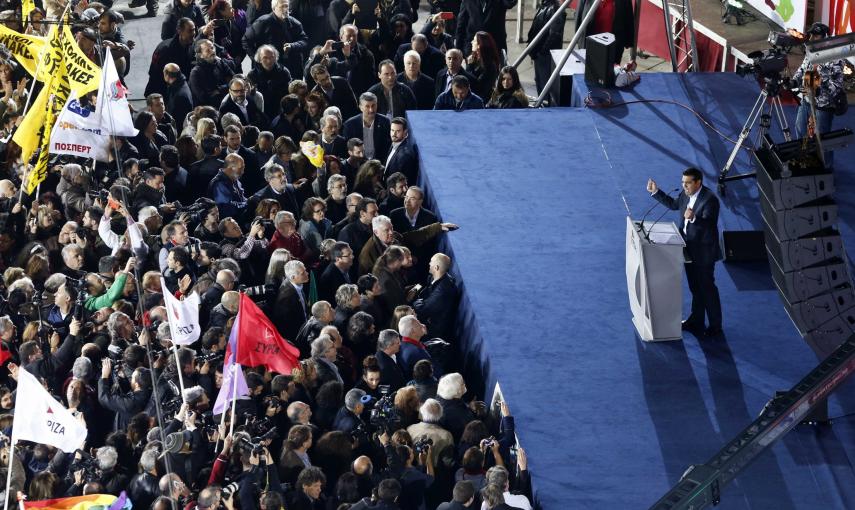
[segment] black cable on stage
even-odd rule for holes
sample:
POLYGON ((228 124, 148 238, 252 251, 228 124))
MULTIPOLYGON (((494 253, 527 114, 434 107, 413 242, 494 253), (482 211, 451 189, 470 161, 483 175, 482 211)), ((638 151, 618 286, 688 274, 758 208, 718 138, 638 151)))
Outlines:
MULTIPOLYGON (((648 103, 659 103, 675 105, 687 110, 697 117, 705 126, 725 140, 735 145, 737 141, 725 134, 706 119, 698 111, 687 105, 674 100, 658 99, 642 99, 617 102, 613 102, 611 96, 607 90, 590 90, 584 100, 585 106, 593 109, 608 108, 612 108, 626 105, 648 103), (597 97, 597 93, 604 95, 606 97, 597 97)), ((753 154, 754 149, 743 144, 740 148, 753 154)))

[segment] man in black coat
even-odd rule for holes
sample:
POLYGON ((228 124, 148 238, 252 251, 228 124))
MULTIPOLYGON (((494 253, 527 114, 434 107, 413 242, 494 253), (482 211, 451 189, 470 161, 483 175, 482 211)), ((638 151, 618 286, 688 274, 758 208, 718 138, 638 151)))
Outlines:
POLYGON ((397 73, 394 63, 390 60, 383 60, 379 66, 378 76, 381 81, 369 88, 369 92, 374 94, 377 98, 377 113, 393 118, 396 117, 403 117, 407 110, 413 110, 417 108, 416 98, 411 89, 406 85, 397 80, 397 73))
POLYGON ((264 44, 270 44, 279 51, 279 63, 288 69, 293 79, 302 79, 303 75, 302 63, 305 56, 308 52, 308 38, 300 21, 288 14, 289 0, 273 0, 271 4, 272 12, 257 19, 247 30, 244 36, 243 45, 247 55, 254 55, 257 49, 264 44))
POLYGON ((288 86, 291 81, 291 75, 289 70, 278 62, 279 51, 271 45, 261 45, 254 56, 255 65, 247 75, 247 79, 254 84, 256 89, 264 98, 264 112, 270 120, 276 117, 281 110, 281 100, 288 92, 288 86))
POLYGON ((190 88, 194 98, 194 104, 211 106, 219 109, 222 99, 227 93, 230 81, 235 72, 230 62, 222 59, 216 55, 214 43, 209 40, 203 39, 196 42, 196 49, 197 61, 190 74, 190 88))
POLYGON ((408 51, 415 51, 419 56, 423 72, 429 76, 434 76, 445 67, 445 59, 443 53, 438 49, 431 46, 426 36, 423 33, 413 34, 410 43, 402 44, 397 50, 394 59, 397 69, 405 69, 405 56, 408 51))
MULTIPOLYGON (((22 343, 19 349, 19 354, 22 367, 32 374, 46 380, 53 391, 57 391, 62 379, 72 365, 81 327, 80 322, 76 320, 72 320, 69 326, 69 333, 65 338, 57 351, 53 353, 48 352, 46 357, 37 341, 29 341, 22 343)), ((75 292, 71 289, 69 294, 75 292)), ((53 335, 59 335, 55 331, 53 335)))
MULTIPOLYGON (((247 91, 249 87, 244 78, 234 77, 229 81, 228 88, 228 95, 224 97, 219 106, 219 113, 221 118, 225 113, 232 113, 238 116, 242 126, 252 125, 257 127, 261 130, 265 130, 269 125, 269 120, 265 113, 257 107, 254 101, 247 99, 247 91)), ((256 158, 253 155, 253 163, 256 158)))
POLYGON ((353 283, 351 272, 354 260, 354 252, 346 242, 339 241, 334 244, 330 254, 331 262, 326 268, 320 277, 318 284, 318 294, 320 299, 332 303, 336 302, 335 298, 336 292, 341 285, 346 284, 353 283))
POLYGON ((167 88, 163 75, 164 66, 169 63, 173 63, 178 66, 185 78, 189 78, 193 65, 194 53, 193 44, 196 33, 196 25, 188 18, 179 19, 177 35, 158 44, 153 53, 149 71, 149 80, 145 89, 146 96, 152 93, 165 93, 167 88))
POLYGON ((452 494, 452 500, 441 504, 437 507, 437 510, 465 510, 471 508, 474 501, 475 491, 474 487, 471 481, 467 480, 462 480, 457 482, 454 486, 452 494))
POLYGON ((164 96, 167 110, 175 120, 176 124, 175 128, 180 136, 186 116, 192 111, 194 106, 192 94, 186 78, 177 64, 170 62, 163 68, 163 77, 166 84, 166 92, 164 96))
POLYGON ((228 125, 224 131, 224 140, 226 144, 225 151, 225 155, 235 153, 242 157, 245 164, 244 172, 240 180, 247 194, 254 194, 265 186, 265 180, 258 164, 257 158, 254 151, 242 145, 242 137, 241 128, 236 125, 228 125))
POLYGON ((364 425, 364 421, 360 417, 364 409, 364 405, 360 400, 366 393, 360 389, 354 388, 349 390, 345 396, 344 405, 339 410, 333 423, 333 429, 344 432, 349 435, 357 429, 360 425, 364 425))
POLYGON ((400 350, 401 342, 399 334, 395 330, 387 329, 380 332, 377 342, 377 351, 375 355, 377 359, 381 374, 381 385, 389 385, 391 393, 404 386, 406 383, 404 376, 404 371, 398 359, 398 354, 400 350))
POLYGON ((375 94, 367 92, 361 95, 359 99, 359 107, 362 113, 347 120, 344 125, 344 135, 345 139, 358 138, 364 142, 364 154, 366 158, 385 161, 388 156, 391 145, 389 134, 391 125, 389 119, 381 115, 377 115, 378 107, 378 100, 375 94))
POLYGON ((438 252, 430 260, 429 269, 431 276, 429 283, 420 293, 418 298, 412 305, 419 318, 427 325, 427 336, 431 338, 441 338, 447 340, 453 338, 459 292, 453 277, 448 272, 451 262, 450 258, 444 254, 438 252))
POLYGON ((418 109, 432 109, 435 101, 435 81, 429 76, 435 76, 439 71, 429 75, 423 72, 421 66, 421 58, 417 52, 412 50, 405 53, 403 60, 403 67, 404 71, 398 74, 397 80, 406 85, 412 90, 416 98, 416 104, 418 109))
POLYGON ((255 216, 255 210, 258 204, 264 199, 273 199, 280 203, 281 210, 288 211, 298 217, 301 215, 301 209, 299 204, 303 203, 306 197, 306 192, 311 190, 311 186, 309 181, 304 182, 299 188, 287 183, 284 170, 280 165, 266 165, 262 171, 267 184, 266 186, 257 192, 248 199, 247 213, 252 216, 245 219, 250 222, 255 216))
POLYGON ((430 211, 422 207, 424 199, 424 194, 421 188, 417 186, 409 186, 406 191, 403 200, 404 206, 390 212, 389 216, 393 226, 394 231, 403 234, 429 225, 439 221, 437 217, 430 211))
POLYGON ((647 189, 657 201, 673 210, 680 210, 679 229, 686 243, 687 251, 691 261, 684 266, 692 298, 692 306, 690 315, 683 323, 683 330, 701 330, 704 326, 705 315, 709 325, 703 333, 708 336, 719 336, 722 332, 722 315, 719 293, 714 280, 715 262, 721 259, 721 249, 719 245, 718 218, 720 207, 719 200, 708 187, 703 186, 703 174, 698 168, 690 167, 682 173, 682 187, 684 192, 676 199, 663 192, 652 179, 648 180, 647 189))
POLYGON ((114 430, 126 430, 132 417, 138 413, 144 411, 149 401, 151 392, 151 380, 148 368, 135 368, 131 378, 131 393, 119 394, 111 389, 111 377, 112 363, 109 358, 103 358, 101 377, 98 382, 98 401, 106 409, 115 412, 114 430))
POLYGON ((267 312, 280 334, 287 340, 295 339, 299 331, 309 316, 307 305, 308 299, 308 289, 306 285, 309 281, 309 275, 303 263, 297 260, 292 260, 285 264, 285 279, 280 286, 273 308, 267 312))
POLYGON ((478 31, 488 32, 493 38, 499 50, 507 50, 506 15, 507 10, 513 8, 518 0, 463 0, 457 19, 457 32, 455 40, 455 47, 463 49, 465 54, 470 54, 472 41, 478 31))
POLYGON ((338 107, 342 114, 342 119, 348 119, 358 114, 357 101, 350 85, 345 78, 335 76, 331 76, 326 66, 322 64, 316 64, 311 67, 310 72, 312 78, 316 84, 312 91, 321 93, 326 99, 329 105, 338 107))
POLYGON ((394 173, 402 173, 406 178, 408 183, 418 183, 419 165, 418 148, 408 135, 408 123, 406 119, 402 117, 396 117, 391 121, 390 136, 392 146, 388 157, 385 162, 384 180, 394 173))
POLYGON ((344 24, 339 31, 340 41, 344 43, 343 48, 330 53, 330 58, 335 58, 339 63, 334 70, 339 76, 346 77, 354 93, 358 95, 368 90, 372 85, 378 81, 376 71, 374 54, 365 46, 358 42, 358 28, 352 24, 344 24))
POLYGON ((190 183, 188 203, 192 203, 196 199, 204 195, 210 182, 224 165, 224 161, 220 158, 221 150, 221 137, 217 135, 209 135, 203 139, 201 144, 202 150, 205 155, 203 159, 197 161, 192 164, 189 169, 190 183))
POLYGON ((458 75, 462 75, 466 77, 470 83, 474 83, 477 79, 462 67, 463 59, 463 55, 462 51, 456 48, 452 48, 447 51, 445 56, 446 68, 438 72, 435 78, 435 97, 443 93, 450 90, 452 79, 458 75))
MULTIPOLYGON (((548 80, 552 70, 552 59, 550 49, 562 49, 566 12, 563 8, 557 20, 551 24, 548 33, 536 45, 531 48, 530 56, 535 67, 535 81, 538 92, 542 92, 543 88, 548 80)), ((529 31, 527 42, 530 43, 556 12, 561 2, 554 0, 542 0, 536 12, 529 31)))
POLYGON ((378 207, 375 200, 368 198, 361 198, 357 204, 355 213, 357 218, 342 229, 338 236, 338 241, 347 242, 355 254, 361 253, 362 249, 373 234, 372 227, 372 220, 378 213, 378 207))

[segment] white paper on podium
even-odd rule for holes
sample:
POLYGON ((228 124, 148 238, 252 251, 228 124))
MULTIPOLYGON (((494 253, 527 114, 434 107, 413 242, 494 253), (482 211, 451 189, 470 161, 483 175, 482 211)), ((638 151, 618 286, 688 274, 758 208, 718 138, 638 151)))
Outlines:
POLYGON ((650 225, 648 233, 650 242, 654 244, 684 244, 681 235, 675 229, 671 223, 655 223, 657 224, 650 225))

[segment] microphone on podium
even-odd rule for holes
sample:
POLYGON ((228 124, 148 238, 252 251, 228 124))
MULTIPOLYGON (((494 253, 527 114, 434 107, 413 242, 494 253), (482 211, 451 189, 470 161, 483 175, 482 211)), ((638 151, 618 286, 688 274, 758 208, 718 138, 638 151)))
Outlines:
MULTIPOLYGON (((644 213, 641 219, 638 224, 638 229, 644 236, 647 241, 650 242, 649 234, 649 230, 645 231, 644 226, 644 222, 647 217, 654 209, 663 204, 657 200, 656 200, 654 204, 644 213)), ((682 188, 678 187, 665 194, 670 197, 675 192, 680 190, 682 188)))

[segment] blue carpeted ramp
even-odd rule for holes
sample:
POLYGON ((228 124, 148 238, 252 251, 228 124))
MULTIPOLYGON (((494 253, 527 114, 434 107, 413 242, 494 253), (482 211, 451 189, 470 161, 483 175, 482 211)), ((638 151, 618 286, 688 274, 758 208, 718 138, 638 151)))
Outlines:
MULTIPOLYGON (((719 265, 716 272, 723 303, 726 339, 710 341, 687 335, 683 342, 645 344, 636 338, 628 306, 624 269, 625 215, 639 216, 653 203, 644 188, 649 176, 667 190, 678 186, 683 167, 697 165, 712 185, 732 146, 704 127, 691 112, 673 103, 645 102, 608 109, 555 109, 522 111, 410 112, 411 131, 421 149, 423 174, 430 207, 462 228, 446 237, 443 248, 452 256, 465 293, 460 311, 468 372, 484 374, 487 399, 498 381, 517 421, 519 442, 528 451, 536 497, 545 510, 647 508, 675 483, 690 464, 704 462, 752 420, 777 390, 789 388, 817 363, 784 311, 766 265, 719 265)), ((842 418, 830 429, 798 428, 764 455, 723 491, 721 509, 804 509, 855 508, 855 478, 851 464, 855 454, 855 419, 842 418)), ((726 134, 735 137, 759 92, 754 83, 728 74, 644 75, 642 82, 630 93, 613 93, 613 100, 661 99, 679 102, 700 112, 726 134)), ((721 222, 726 229, 747 229, 760 224, 755 180, 733 182, 723 203, 721 222)), ((841 227, 850 250, 855 250, 853 194, 855 161, 853 148, 837 152, 837 199, 841 206, 841 227)), ((832 417, 855 412, 855 397, 849 382, 829 405, 832 417)), ((580 79, 575 82, 577 97, 586 96, 580 79)), ((743 155, 735 170, 743 172, 749 159, 743 155)), ((835 122, 855 126, 855 115, 835 122)))

